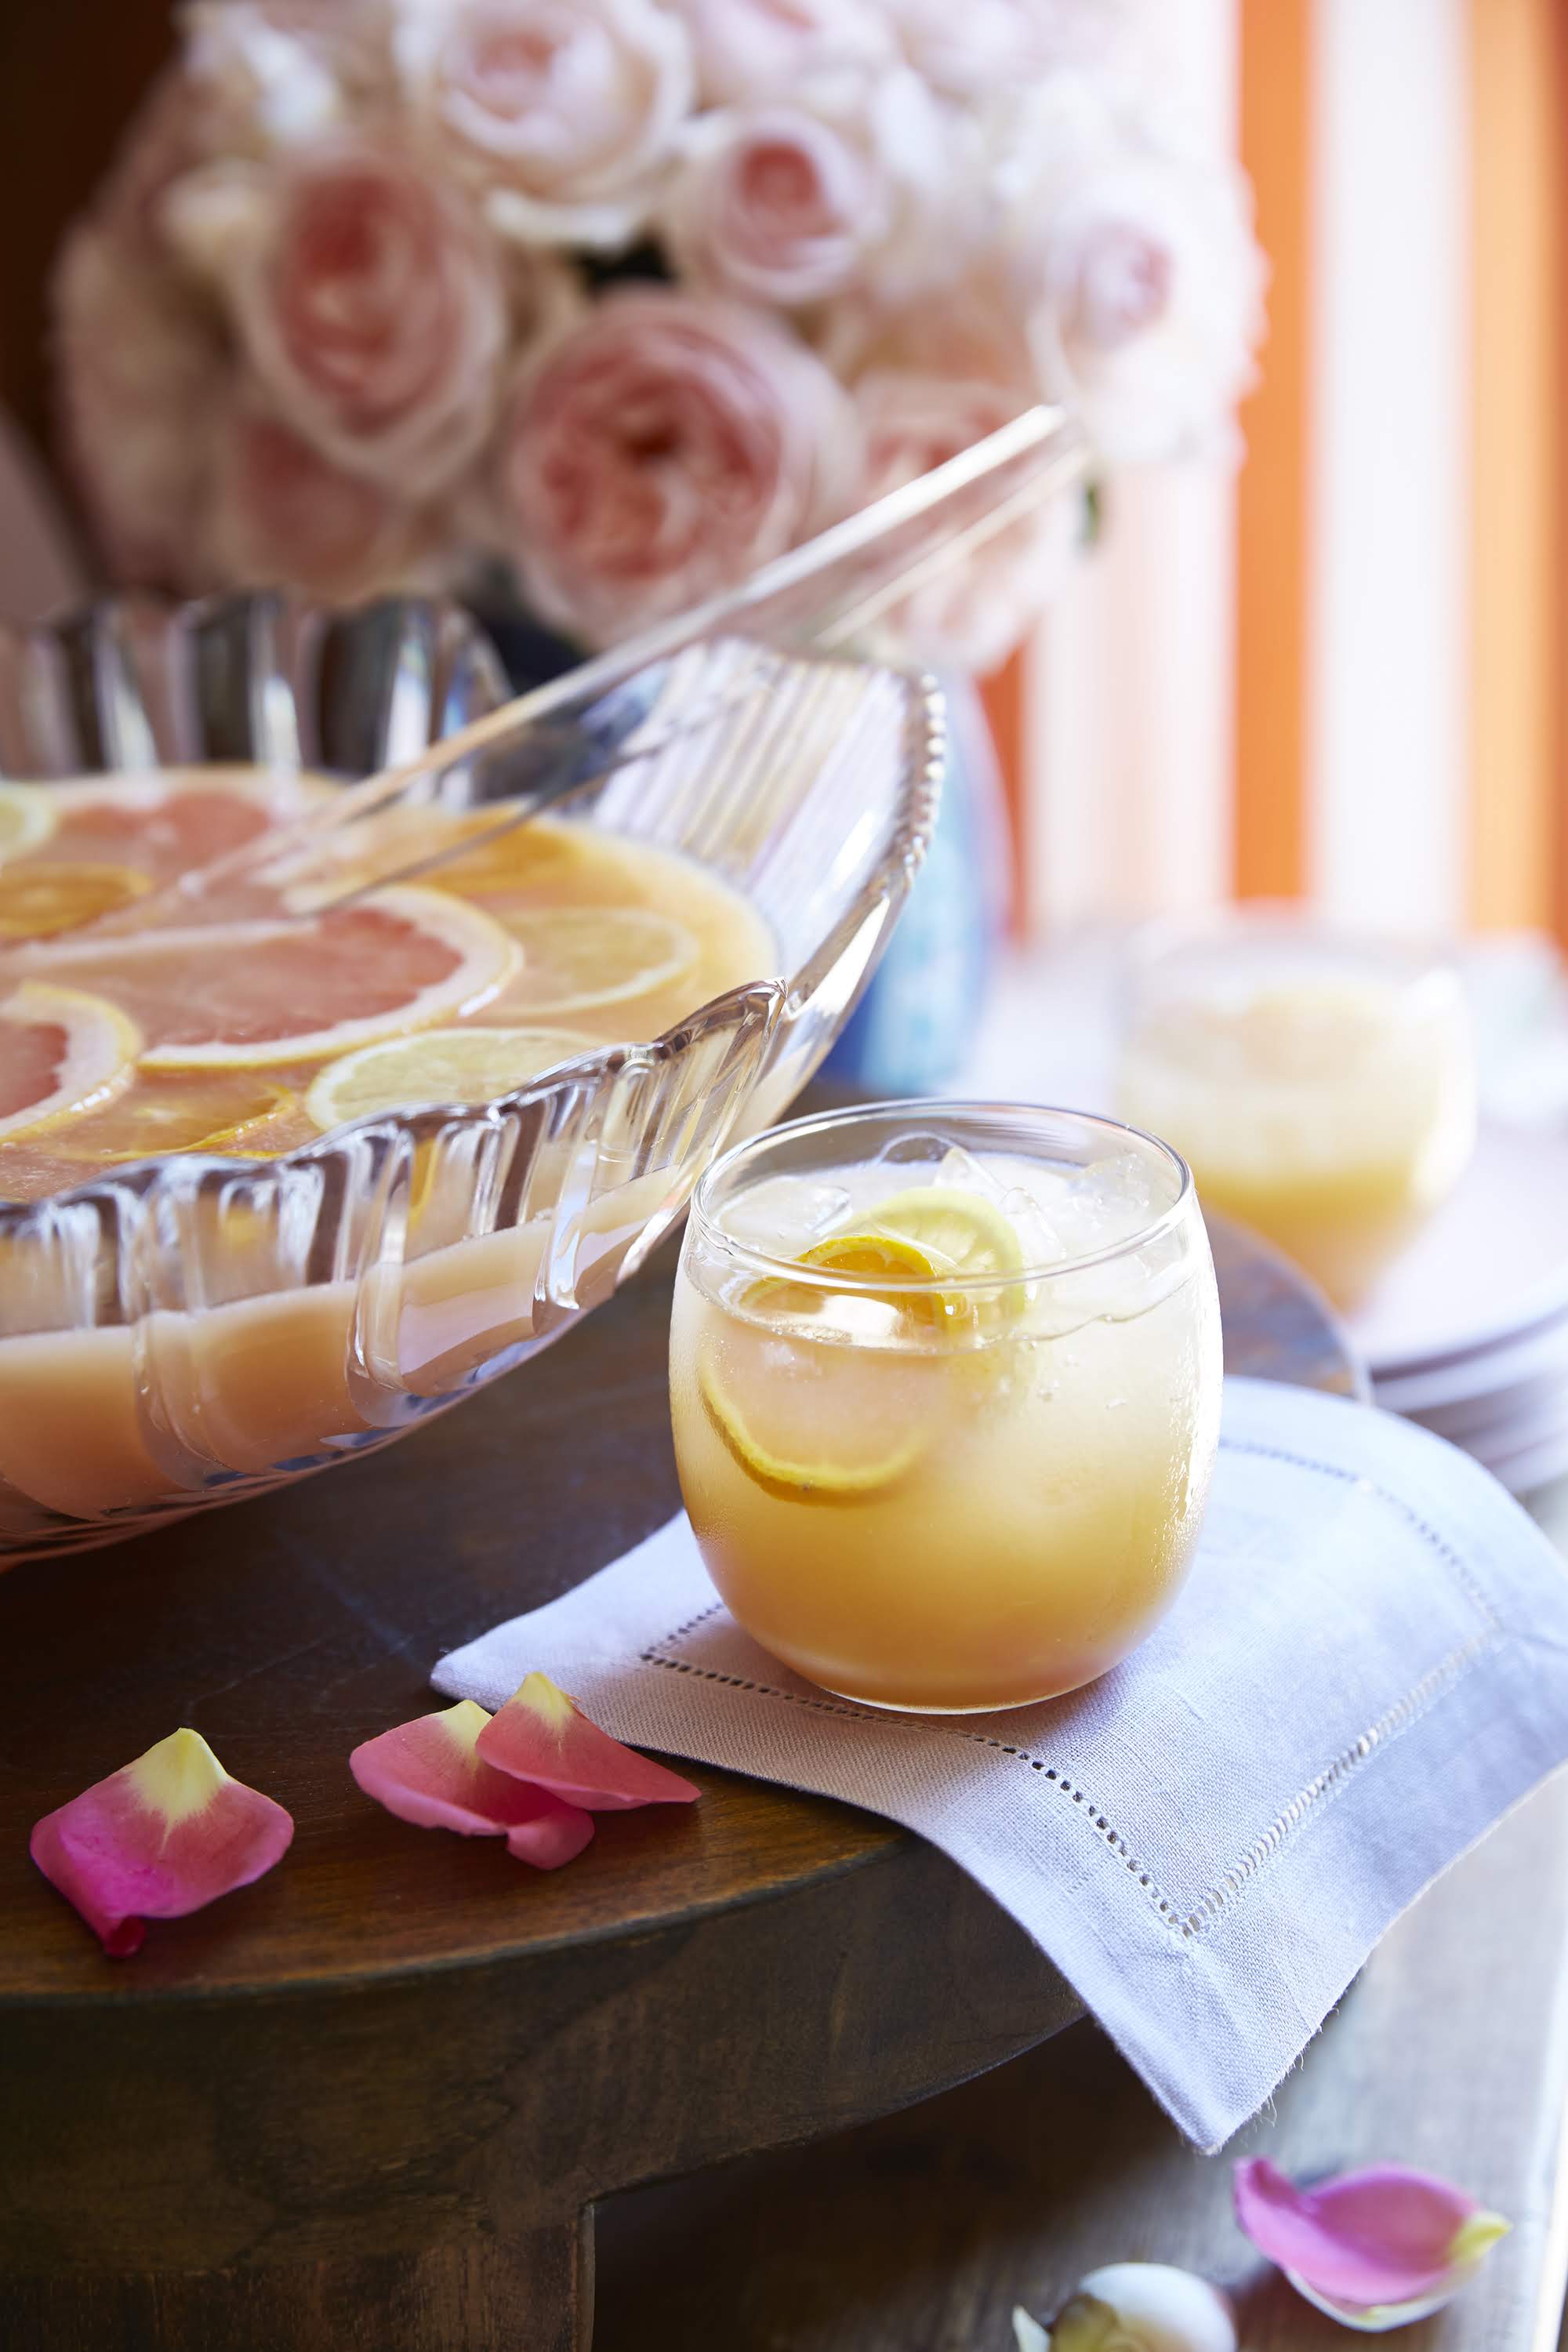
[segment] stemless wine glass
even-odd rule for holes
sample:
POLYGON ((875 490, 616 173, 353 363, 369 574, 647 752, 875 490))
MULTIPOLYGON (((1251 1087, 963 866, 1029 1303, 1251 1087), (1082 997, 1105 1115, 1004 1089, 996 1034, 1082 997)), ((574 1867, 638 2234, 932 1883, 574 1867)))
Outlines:
POLYGON ((881 1707, 955 1714, 1026 1705, 1099 1676, 1140 1642, 1180 1590, 1197 1535, 1217 1441, 1221 1370, 1218 1307, 1212 1262, 1187 1168, 1167 1146, 1109 1119, 1029 1107, 906 1101, 796 1121, 742 1143, 699 1184, 680 1259, 671 1332, 672 1413, 682 1493, 707 1566, 736 1619, 775 1655, 830 1692, 881 1707))
POLYGON ((1203 1201, 1262 1233, 1299 1263, 1340 1306, 1352 1306, 1456 1184, 1472 1152, 1476 1130, 1476 1075, 1471 1025, 1456 971, 1425 950, 1343 933, 1285 907, 1230 911, 1193 926, 1151 925, 1131 957, 1117 1108, 1172 1141, 1190 1162, 1203 1201))

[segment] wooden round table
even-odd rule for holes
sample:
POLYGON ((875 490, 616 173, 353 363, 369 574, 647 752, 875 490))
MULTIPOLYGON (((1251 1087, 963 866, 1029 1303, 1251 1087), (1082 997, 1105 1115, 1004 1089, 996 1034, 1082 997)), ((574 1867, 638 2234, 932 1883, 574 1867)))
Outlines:
MULTIPOLYGON (((1073 1995, 1040 1952, 959 1870, 912 1837, 858 1811, 697 1767, 699 1806, 605 1817, 587 1854, 559 1874, 529 1873, 493 1843, 415 1831, 361 1797, 345 1769, 353 1744, 433 1705, 426 1673, 446 1649, 566 1589, 647 1533, 678 1507, 664 1370, 671 1262, 668 1256, 553 1349, 378 1457, 101 1552, 23 1566, 0 1579, 0 1651, 8 1664, 0 1789, 0 2343, 59 2351, 580 2352, 591 2333, 591 2209, 608 2191, 863 2119, 952 2084, 1043 2040, 1079 2012, 1073 1995), (299 1825, 291 1853, 269 1877, 184 1921, 154 1925, 136 1958, 112 1963, 26 1857, 32 1822, 184 1722, 205 1731, 231 1771, 285 1802, 299 1825)), ((1358 1373, 1327 1314, 1284 1265, 1237 1234, 1215 1230, 1229 1366, 1356 1394, 1358 1373)))

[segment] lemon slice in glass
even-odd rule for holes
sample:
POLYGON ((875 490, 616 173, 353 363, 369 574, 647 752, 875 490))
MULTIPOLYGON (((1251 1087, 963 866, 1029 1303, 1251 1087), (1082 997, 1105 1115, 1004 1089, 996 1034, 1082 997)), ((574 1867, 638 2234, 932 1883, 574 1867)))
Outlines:
POLYGON ((326 1131, 358 1118, 424 1104, 482 1104, 510 1093, 556 1065, 596 1050, 594 1041, 566 1030, 469 1026, 435 1029, 363 1047, 325 1066, 304 1097, 307 1112, 317 1126, 326 1131))
POLYGON ((868 1297, 891 1307, 913 1323, 940 1328, 962 1313, 962 1301, 941 1290, 941 1278, 952 1270, 950 1263, 898 1236, 872 1232, 857 1232, 826 1238, 804 1253, 798 1263, 853 1277, 868 1297), (900 1286, 885 1290, 879 1286, 882 1281, 900 1286))
POLYGON ((959 1187, 935 1184, 892 1193, 874 1207, 867 1230, 830 1237, 807 1254, 804 1262, 873 1276, 879 1271, 900 1282, 924 1281, 930 1289, 892 1292, 889 1300, 915 1321, 954 1333, 1016 1317, 1024 1306, 1024 1253, 1016 1227, 1005 1211, 984 1194, 959 1187), (996 1287, 945 1286, 954 1277, 982 1285, 994 1276, 996 1287))
POLYGON ((699 1391, 714 1428, 742 1468, 766 1489, 799 1500, 846 1500, 882 1490, 912 1469, 924 1453, 937 1424, 941 1398, 930 1374, 938 1368, 931 1358, 898 1360, 889 1351, 874 1368, 853 1375, 848 1347, 833 1351, 842 1361, 826 1365, 810 1340, 794 1347, 766 1326, 734 1322, 726 1327, 718 1346, 699 1360, 699 1391))
POLYGON ((912 1246, 929 1259, 937 1272, 972 1278, 994 1277, 1000 1284, 1018 1276, 1024 1269, 1024 1254, 1016 1226, 1004 1209, 983 1193, 956 1186, 933 1184, 896 1192, 878 1203, 870 1218, 873 1232, 912 1246))
POLYGON ((0 782, 0 864, 30 852, 47 840, 56 826, 56 807, 54 798, 48 787, 37 784, 0 782))
POLYGON ((672 985, 694 970, 701 954, 699 940, 684 924, 647 908, 626 907, 552 908, 512 912, 492 903, 492 910, 523 949, 521 979, 509 991, 509 1003, 530 1013, 564 1013, 627 1002, 672 985))
MULTIPOLYGON (((727 1319, 712 1349, 699 1362, 699 1386, 710 1419, 739 1464, 765 1487, 801 1499, 850 1498, 882 1489, 911 1470, 928 1447, 941 1407, 940 1360, 891 1347, 867 1349, 859 1365, 855 1342, 808 1337, 810 1324, 826 1304, 822 1287, 782 1275, 753 1283, 743 1301, 750 1320, 727 1319)), ((942 1321, 941 1266, 913 1244, 871 1233, 829 1236, 795 1262, 854 1278, 857 1296, 876 1301, 914 1329, 942 1321), (880 1282, 905 1286, 883 1291, 880 1282)))

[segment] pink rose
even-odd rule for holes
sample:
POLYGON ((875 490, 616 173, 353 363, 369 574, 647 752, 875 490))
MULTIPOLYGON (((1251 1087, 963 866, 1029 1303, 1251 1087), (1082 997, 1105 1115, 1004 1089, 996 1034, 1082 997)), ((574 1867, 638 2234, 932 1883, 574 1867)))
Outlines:
POLYGON ((809 350, 768 319, 725 304, 658 288, 615 291, 546 357, 525 384, 501 435, 498 485, 508 537, 526 590, 542 614, 592 642, 604 643, 731 584, 828 520, 858 472, 858 444, 852 404, 809 350))
POLYGON ((875 371, 1003 388, 1015 394, 1020 408, 1040 398, 1036 358, 1026 322, 1002 255, 976 252, 963 278, 942 289, 940 300, 917 300, 902 306, 880 306, 853 292, 826 305, 813 318, 813 342, 833 372, 846 381, 857 382, 875 371))
POLYGON ((662 225, 680 274, 737 299, 785 307, 815 303, 853 286, 870 285, 883 301, 902 300, 957 272, 971 236, 978 172, 965 184, 959 135, 918 76, 895 67, 876 73, 820 76, 784 100, 711 111, 691 125, 662 225))
POLYGON ((167 187, 201 160, 198 129, 189 85, 181 65, 170 65, 155 79, 117 148, 110 169, 96 192, 89 217, 121 238, 158 250, 158 208, 167 187))
POLYGON ((777 99, 807 75, 845 66, 877 66, 890 63, 895 54, 890 30, 878 0, 674 0, 690 32, 701 96, 708 103, 727 104, 750 99, 777 99))
POLYGON ((961 453, 1023 412, 1027 403, 1007 386, 929 373, 921 374, 901 368, 868 370, 853 389, 864 428, 863 503, 887 495, 961 453))
MULTIPOLYGON (((888 614, 885 628, 899 656, 985 672, 1005 657, 1046 604, 1070 564, 1080 520, 1077 499, 1064 493, 1046 499, 930 575, 888 614)), ((886 495, 965 450, 1019 414, 1027 402, 1005 385, 935 374, 919 374, 901 369, 869 371, 855 388, 866 438, 865 500, 886 495)))
POLYGON ((229 364, 216 324, 173 273, 150 262, 138 224, 128 222, 122 233, 90 225, 74 230, 62 253, 54 285, 55 331, 63 435, 84 499, 111 574, 123 581, 191 590, 206 584, 198 569, 199 524, 212 455, 214 422, 226 398, 229 364))
POLYGON ((941 92, 963 100, 1004 90, 1062 66, 1097 66, 1110 60, 1126 45, 1128 0, 881 0, 906 59, 941 92))
POLYGON ((262 155, 339 132, 388 98, 391 79, 383 12, 374 0, 195 0, 183 13, 186 110, 199 120, 207 153, 262 155))
POLYGON ((1224 443, 1233 404, 1252 378, 1252 351, 1261 328, 1262 261, 1249 232, 1245 182, 1209 152, 1186 147, 1153 115, 1097 81, 1061 73, 1021 99, 1001 138, 997 174, 1016 299, 1031 329, 1043 392, 1072 405, 1112 464, 1164 460, 1224 443))
MULTIPOLYGON (((506 294, 489 238, 462 200, 439 180, 378 151, 329 151, 245 185, 242 172, 205 199, 222 229, 208 256, 256 377, 280 417, 333 462, 409 498, 424 497, 453 478, 474 457, 493 420, 498 367, 508 333, 506 294)), ((187 251, 195 251, 201 227, 186 204, 183 226, 187 251)))
POLYGON ((347 601, 415 584, 434 537, 428 518, 391 498, 376 484, 332 465, 287 425, 260 413, 240 407, 229 421, 217 458, 207 547, 210 572, 226 586, 287 586, 329 601, 347 601))
POLYGON ((684 26, 654 0, 398 0, 394 47, 406 97, 443 160, 488 194, 488 211, 495 226, 518 238, 616 249, 631 242, 647 217, 673 152, 675 131, 692 105, 694 75, 684 26))

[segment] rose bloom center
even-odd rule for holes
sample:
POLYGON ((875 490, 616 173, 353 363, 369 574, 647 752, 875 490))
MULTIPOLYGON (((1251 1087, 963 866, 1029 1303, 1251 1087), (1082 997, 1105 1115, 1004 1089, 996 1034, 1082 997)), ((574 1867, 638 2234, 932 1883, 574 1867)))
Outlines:
POLYGON ((811 226, 826 225, 828 215, 820 177, 808 158, 796 147, 779 142, 759 145, 748 151, 743 159, 739 191, 747 204, 771 214, 795 217, 811 226))
POLYGON ((1098 236, 1082 262, 1076 306, 1078 325, 1084 338, 1101 349, 1112 349, 1148 329, 1167 310, 1171 298, 1174 268, 1171 254, 1131 226, 1110 226, 1098 236))
POLYGON ((359 394, 367 360, 375 361, 377 405, 393 405, 410 395, 437 356, 428 339, 439 332, 439 289, 431 241, 414 221, 387 218, 363 191, 344 191, 339 203, 326 205, 302 226, 292 253, 285 253, 280 277, 289 295, 283 318, 290 357, 306 378, 359 394))
POLYGON ((469 96, 496 116, 516 121, 535 107, 548 89, 559 52, 558 42, 533 30, 505 26, 488 30, 474 45, 456 78, 469 96))

